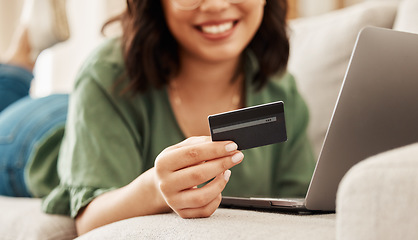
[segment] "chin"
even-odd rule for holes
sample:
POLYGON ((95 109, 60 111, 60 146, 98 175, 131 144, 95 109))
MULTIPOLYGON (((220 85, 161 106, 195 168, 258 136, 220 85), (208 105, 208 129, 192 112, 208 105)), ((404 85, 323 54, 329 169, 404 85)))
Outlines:
POLYGON ((204 59, 206 59, 206 60, 214 63, 219 62, 233 61, 238 59, 242 54, 243 50, 220 49, 218 49, 216 50, 210 51, 209 51, 204 54, 204 59))

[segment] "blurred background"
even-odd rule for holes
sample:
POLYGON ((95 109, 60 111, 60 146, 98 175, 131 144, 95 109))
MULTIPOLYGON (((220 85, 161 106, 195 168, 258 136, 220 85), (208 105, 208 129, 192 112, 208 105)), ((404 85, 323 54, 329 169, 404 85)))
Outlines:
MULTIPOLYGON (((125 4, 125 0, 67 0, 67 11, 71 34, 70 39, 51 48, 43 52, 36 63, 35 70, 35 81, 33 81, 32 95, 37 96, 42 96, 54 93, 70 92, 78 69, 88 55, 103 39, 101 32, 102 25, 112 16, 114 16, 123 11, 125 4)), ((4 53, 11 40, 14 31, 18 24, 24 0, 0 0, 0 55, 4 53)), ((106 32, 107 36, 118 35, 118 28, 111 26, 106 32)))
MULTIPOLYGON (((35 79, 32 91, 32 96, 43 96, 52 93, 70 92, 78 69, 90 52, 102 41, 103 37, 100 32, 102 25, 109 18, 123 11, 125 4, 125 0, 67 0, 67 10, 71 31, 71 39, 43 52, 38 61, 35 68, 35 79)), ((349 6, 364 0, 289 0, 289 19, 308 17, 318 15, 334 10, 349 6)), ((4 53, 11 40, 13 32, 17 26, 24 0, 0 0, 0 55, 4 53)), ((113 26, 106 32, 108 36, 119 35, 118 26, 113 26)))

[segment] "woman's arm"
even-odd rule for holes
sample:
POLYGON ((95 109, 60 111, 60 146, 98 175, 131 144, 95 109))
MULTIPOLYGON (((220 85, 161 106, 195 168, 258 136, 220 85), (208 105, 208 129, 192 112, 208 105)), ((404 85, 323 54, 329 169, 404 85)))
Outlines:
POLYGON ((104 225, 121 220, 133 217, 162 213, 171 211, 170 207, 165 202, 155 184, 155 169, 153 168, 142 174, 129 184, 124 187, 103 194, 95 199, 77 215, 75 220, 78 236, 91 230, 104 225))
POLYGON ((124 187, 103 194, 95 199, 83 210, 76 216, 76 225, 78 234, 80 235, 98 227, 121 220, 134 217, 162 213, 173 210, 180 216, 184 218, 209 217, 218 207, 221 200, 221 194, 229 179, 230 173, 228 169, 241 162, 243 157, 242 153, 237 150, 237 144, 230 142, 212 142, 210 137, 192 137, 178 144, 167 148, 157 157, 155 167, 143 173, 129 184, 124 187), (200 189, 195 186, 211 181, 200 189))

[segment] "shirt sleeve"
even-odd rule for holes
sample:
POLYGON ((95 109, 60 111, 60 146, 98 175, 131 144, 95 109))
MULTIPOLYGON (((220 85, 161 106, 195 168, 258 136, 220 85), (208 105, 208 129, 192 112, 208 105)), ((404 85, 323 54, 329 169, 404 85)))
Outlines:
POLYGON ((136 178, 144 169, 139 151, 140 139, 124 115, 123 110, 110 90, 111 86, 106 86, 103 82, 112 82, 115 77, 114 68, 103 63, 92 61, 82 72, 76 83, 75 88, 70 98, 69 110, 65 133, 61 147, 58 162, 58 172, 61 183, 43 200, 43 210, 48 213, 69 215, 73 217, 77 216, 78 212, 96 197, 106 192, 126 185, 136 178))
POLYGON ((302 97, 297 90, 296 84, 292 75, 288 75, 288 81, 283 81, 283 89, 285 89, 286 100, 285 101, 285 118, 287 129, 288 140, 283 146, 282 150, 279 154, 278 158, 281 160, 277 162, 276 169, 277 169, 274 182, 275 188, 278 192, 275 194, 281 197, 305 197, 315 166, 315 158, 309 141, 307 135, 307 130, 309 119, 309 114, 307 106, 302 97))

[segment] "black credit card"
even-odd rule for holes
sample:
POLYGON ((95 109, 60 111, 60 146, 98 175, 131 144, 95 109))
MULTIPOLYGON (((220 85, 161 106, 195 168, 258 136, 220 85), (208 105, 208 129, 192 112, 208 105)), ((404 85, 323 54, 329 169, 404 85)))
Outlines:
POLYGON ((238 149, 241 150, 287 141, 287 137, 284 112, 284 104, 281 100, 277 102, 274 102, 241 109, 209 116, 208 118, 211 132, 212 141, 222 141, 229 140, 233 141, 238 145, 238 149))

